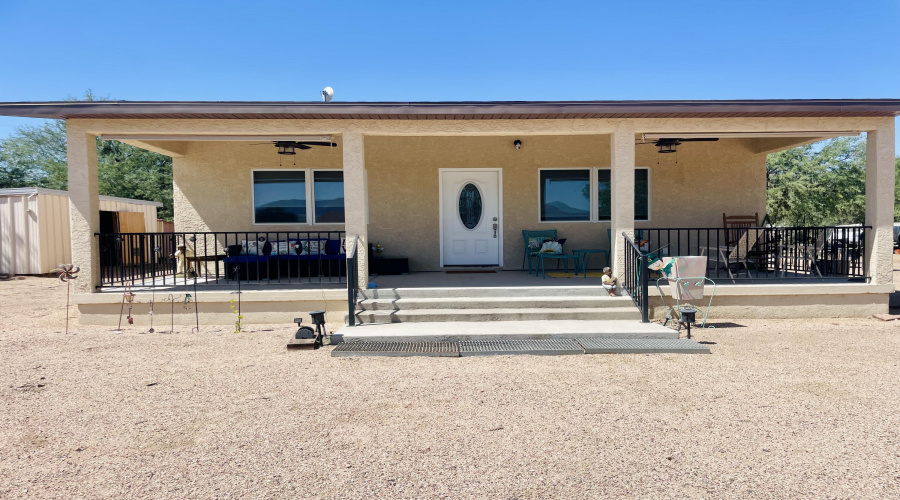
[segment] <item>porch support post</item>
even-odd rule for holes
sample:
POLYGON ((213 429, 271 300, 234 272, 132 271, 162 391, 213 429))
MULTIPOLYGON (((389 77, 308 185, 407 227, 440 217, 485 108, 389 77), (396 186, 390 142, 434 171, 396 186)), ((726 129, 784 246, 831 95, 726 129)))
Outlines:
POLYGON ((100 283, 99 246, 95 233, 99 232, 99 205, 97 149, 95 136, 68 123, 67 128, 67 155, 70 228, 71 236, 71 263, 81 269, 78 279, 74 280, 74 285, 77 292, 92 294, 100 283))
POLYGON ((624 274, 626 250, 623 245, 622 232, 626 232, 630 237, 634 237, 635 146, 635 130, 632 124, 626 123, 618 125, 611 138, 611 231, 612 238, 611 245, 613 274, 620 277, 624 274))
POLYGON ((867 131, 865 206, 866 219, 865 224, 873 228, 866 234, 866 254, 867 270, 873 284, 886 285, 893 285, 892 270, 893 231, 895 176, 895 135, 894 118, 884 119, 878 129, 867 131))
POLYGON ((345 229, 347 238, 351 239, 355 236, 359 237, 357 256, 359 269, 357 287, 366 289, 369 281, 368 262, 368 239, 367 230, 368 212, 365 177, 364 142, 363 133, 354 131, 343 133, 343 161, 345 220, 345 229))

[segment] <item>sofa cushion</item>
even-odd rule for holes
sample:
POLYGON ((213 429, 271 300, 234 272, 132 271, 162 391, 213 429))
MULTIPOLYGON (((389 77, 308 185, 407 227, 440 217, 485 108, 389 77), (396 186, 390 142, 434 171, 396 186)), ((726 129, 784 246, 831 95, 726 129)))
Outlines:
POLYGON ((241 255, 270 255, 272 246, 270 242, 266 241, 261 244, 257 241, 242 240, 241 247, 241 255))
POLYGON ((326 254, 328 249, 326 249, 328 238, 320 238, 318 239, 304 239, 298 240, 298 244, 302 247, 302 252, 295 252, 300 255, 306 254, 315 255, 326 254))
POLYGON ((277 241, 271 243, 271 250, 269 255, 273 256, 284 255, 288 255, 293 248, 292 244, 291 246, 292 241, 277 241))
POLYGON ((342 250, 342 240, 328 239, 326 245, 325 253, 329 255, 335 255, 343 253, 342 250))

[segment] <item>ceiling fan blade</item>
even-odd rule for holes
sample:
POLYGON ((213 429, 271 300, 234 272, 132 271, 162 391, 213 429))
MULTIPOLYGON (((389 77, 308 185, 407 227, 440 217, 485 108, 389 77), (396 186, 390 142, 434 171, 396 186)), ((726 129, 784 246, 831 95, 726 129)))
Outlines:
POLYGON ((337 147, 337 144, 333 142, 315 141, 304 141, 302 142, 295 143, 299 145, 320 146, 337 147))
POLYGON ((295 147, 298 149, 304 150, 311 149, 311 146, 306 145, 301 143, 298 143, 295 147))
POLYGON ((717 141, 720 139, 718 138, 687 138, 683 139, 678 139, 679 142, 686 142, 690 141, 703 142, 708 142, 717 141))

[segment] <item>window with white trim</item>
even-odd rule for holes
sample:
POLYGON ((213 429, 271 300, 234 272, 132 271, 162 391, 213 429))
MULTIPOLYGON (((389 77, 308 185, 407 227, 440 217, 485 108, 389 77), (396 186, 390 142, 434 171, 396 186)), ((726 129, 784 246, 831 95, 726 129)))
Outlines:
POLYGON ((339 170, 283 170, 252 170, 253 224, 344 224, 343 172, 339 170))
MULTIPOLYGON (((611 220, 611 172, 609 168, 582 168, 578 169, 539 169, 539 221, 544 222, 606 222, 611 220), (593 190, 590 186, 597 186, 593 190)), ((635 221, 650 221, 650 171, 648 167, 636 167, 635 172, 635 221)))

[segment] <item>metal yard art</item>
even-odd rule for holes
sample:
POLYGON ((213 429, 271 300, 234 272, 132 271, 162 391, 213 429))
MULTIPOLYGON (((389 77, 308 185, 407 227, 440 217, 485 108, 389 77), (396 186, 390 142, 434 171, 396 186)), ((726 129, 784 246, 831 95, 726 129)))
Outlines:
POLYGON ((175 333, 174 328, 174 306, 176 301, 182 297, 179 295, 177 296, 173 294, 168 294, 167 300, 170 302, 171 308, 170 325, 171 329, 170 329, 169 333, 175 333))
POLYGON ((128 305, 128 313, 127 318, 128 324, 134 324, 134 319, 131 313, 133 306, 135 294, 130 290, 130 286, 126 286, 123 295, 120 310, 120 316, 117 328, 114 333, 121 334, 125 332, 122 329, 122 317, 124 313, 124 309, 126 302, 128 305))
POLYGON ((77 278, 77 275, 80 271, 80 267, 77 267, 72 264, 59 264, 54 271, 58 276, 61 281, 67 284, 66 318, 66 326, 65 333, 68 334, 69 324, 69 314, 70 292, 70 281, 77 278))

